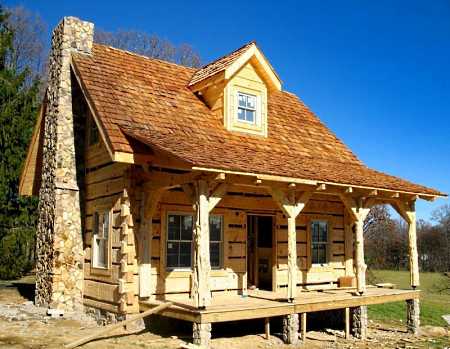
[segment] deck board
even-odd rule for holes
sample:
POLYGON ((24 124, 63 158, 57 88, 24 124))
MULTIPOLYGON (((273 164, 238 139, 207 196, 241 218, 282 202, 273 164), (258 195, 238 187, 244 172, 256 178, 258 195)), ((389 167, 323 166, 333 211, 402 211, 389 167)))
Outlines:
POLYGON ((389 289, 370 287, 363 296, 356 295, 354 289, 318 291, 310 291, 300 292, 292 304, 280 299, 278 294, 267 291, 252 291, 246 298, 239 295, 220 295, 212 297, 212 304, 205 309, 201 310, 195 308, 192 300, 187 297, 183 298, 176 296, 166 295, 163 300, 140 301, 140 310, 144 311, 157 306, 163 301, 171 301, 175 304, 164 311, 159 315, 200 323, 210 323, 261 318, 279 316, 297 313, 303 313, 345 308, 365 305, 385 303, 420 298, 420 291, 412 290, 389 289))

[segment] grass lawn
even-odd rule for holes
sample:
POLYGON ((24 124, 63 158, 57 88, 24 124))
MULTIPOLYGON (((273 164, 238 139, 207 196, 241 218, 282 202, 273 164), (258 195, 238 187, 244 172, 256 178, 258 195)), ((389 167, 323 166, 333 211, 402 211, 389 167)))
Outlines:
MULTIPOLYGON (((450 314, 450 278, 440 273, 430 273, 424 272, 420 274, 421 305, 421 325, 446 326, 446 322, 440 317, 445 314, 450 314)), ((406 316, 406 307, 405 302, 398 302, 369 306, 369 319, 378 320, 384 322, 398 323, 405 322, 406 316)), ((371 270, 372 278, 371 283, 378 282, 389 282, 394 284, 399 288, 410 289, 410 276, 409 271, 371 270)))

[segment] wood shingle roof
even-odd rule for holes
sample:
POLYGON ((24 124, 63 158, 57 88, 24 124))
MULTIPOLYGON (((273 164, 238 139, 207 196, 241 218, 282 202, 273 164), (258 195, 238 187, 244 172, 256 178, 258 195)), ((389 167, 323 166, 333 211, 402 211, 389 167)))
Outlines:
MULTIPOLYGON (((439 191, 370 169, 361 162, 343 142, 339 140, 299 98, 289 92, 273 90, 268 95, 268 138, 227 131, 219 118, 189 88, 189 84, 212 75, 235 58, 223 59, 221 64, 197 70, 158 60, 148 58, 102 45, 94 44, 92 56, 77 54, 73 56, 73 66, 94 109, 113 151, 133 153, 130 137, 156 149, 164 151, 187 162, 193 166, 283 176, 341 184, 402 191, 419 194, 442 195, 439 191)), ((232 54, 238 53, 246 49, 247 45, 232 54)))

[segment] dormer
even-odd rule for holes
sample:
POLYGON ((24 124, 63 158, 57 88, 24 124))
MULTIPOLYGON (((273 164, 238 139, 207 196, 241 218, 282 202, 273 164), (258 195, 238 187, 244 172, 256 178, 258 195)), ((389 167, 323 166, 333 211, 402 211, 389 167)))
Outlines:
POLYGON ((243 132, 266 137, 268 132, 267 113, 267 104, 268 94, 274 90, 281 90, 281 81, 267 60, 257 46, 254 41, 229 54, 207 65, 195 72, 189 84, 190 89, 198 95, 219 118, 223 118, 224 126, 229 131, 243 132))

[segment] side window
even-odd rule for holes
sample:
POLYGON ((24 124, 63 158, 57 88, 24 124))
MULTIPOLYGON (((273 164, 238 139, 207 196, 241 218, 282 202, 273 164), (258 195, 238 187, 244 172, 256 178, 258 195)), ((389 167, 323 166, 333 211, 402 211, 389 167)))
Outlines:
MULTIPOLYGON (((193 216, 189 214, 169 214, 167 222, 166 266, 168 269, 185 268, 192 268, 193 244, 193 216)), ((222 266, 223 254, 223 216, 210 215, 210 260, 212 268, 219 268, 222 266)))
POLYGON ((94 214, 94 228, 93 235, 92 258, 92 267, 97 268, 108 269, 109 265, 110 252, 109 247, 109 241, 111 225, 110 211, 104 211, 100 213, 96 212, 94 214))
POLYGON ((168 215, 167 234, 167 268, 189 268, 192 264, 192 246, 193 224, 193 220, 192 215, 170 214, 168 215))
POLYGON ((311 224, 311 258, 312 264, 325 264, 329 261, 327 259, 328 253, 328 226, 327 222, 323 221, 313 221, 311 224))
POLYGON ((222 250, 223 252, 223 216, 215 215, 211 215, 209 220, 210 242, 210 262, 212 268, 218 268, 222 267, 223 261, 222 250))

